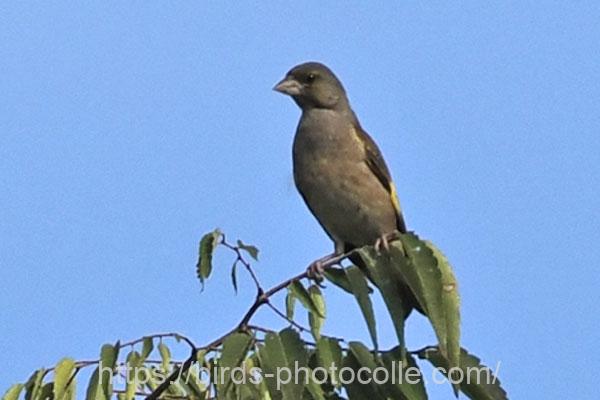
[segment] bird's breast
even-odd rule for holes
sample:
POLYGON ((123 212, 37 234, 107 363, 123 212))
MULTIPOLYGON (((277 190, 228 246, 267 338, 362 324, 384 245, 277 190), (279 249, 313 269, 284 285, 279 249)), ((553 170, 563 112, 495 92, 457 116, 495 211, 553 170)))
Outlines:
POLYGON ((338 113, 324 111, 304 115, 299 124, 294 141, 293 150, 294 178, 296 185, 311 207, 315 204, 322 206, 335 207, 341 196, 353 196, 355 188, 362 185, 361 178, 369 172, 365 159, 364 149, 357 140, 352 121, 338 113))
POLYGON ((293 151, 294 155, 294 163, 311 163, 318 162, 322 163, 335 162, 358 162, 365 159, 364 150, 358 141, 352 119, 346 114, 330 110, 313 110, 303 114, 298 126, 294 141, 293 151))

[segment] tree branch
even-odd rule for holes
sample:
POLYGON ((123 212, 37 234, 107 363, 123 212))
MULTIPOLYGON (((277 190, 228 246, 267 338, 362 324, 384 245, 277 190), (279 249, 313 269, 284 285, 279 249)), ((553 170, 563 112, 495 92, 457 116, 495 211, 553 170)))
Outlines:
MULTIPOLYGON (((196 359, 197 350, 207 350, 212 349, 221 345, 227 336, 239 331, 245 331, 251 328, 250 321, 255 314, 264 304, 268 304, 271 297, 287 287, 294 282, 309 278, 309 269, 276 285, 265 291, 262 287, 250 263, 244 257, 239 247, 230 244, 226 242, 225 237, 222 237, 221 244, 225 247, 231 250, 236 254, 237 260, 243 264, 250 274, 257 289, 257 294, 254 302, 249 308, 237 325, 226 333, 206 345, 194 350, 188 359, 183 363, 181 367, 173 371, 166 380, 159 385, 151 394, 146 397, 147 400, 157 400, 160 395, 174 382, 193 365, 196 359)), ((323 262, 321 266, 324 270, 332 267, 354 253, 354 249, 353 251, 330 258, 323 262)), ((305 328, 298 326, 300 328, 305 330, 305 328)))

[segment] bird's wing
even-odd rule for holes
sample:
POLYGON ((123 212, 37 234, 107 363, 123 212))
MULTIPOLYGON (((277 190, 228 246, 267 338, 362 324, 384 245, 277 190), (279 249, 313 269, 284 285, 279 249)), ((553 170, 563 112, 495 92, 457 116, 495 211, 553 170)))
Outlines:
POLYGON ((355 123, 353 127, 356 134, 360 140, 364 147, 366 156, 365 162, 373 173, 388 192, 390 195, 392 204, 396 213, 397 225, 397 229, 402 233, 406 232, 406 228, 401 209, 395 186, 392 180, 389 170, 377 145, 367 132, 365 132, 359 124, 355 123))

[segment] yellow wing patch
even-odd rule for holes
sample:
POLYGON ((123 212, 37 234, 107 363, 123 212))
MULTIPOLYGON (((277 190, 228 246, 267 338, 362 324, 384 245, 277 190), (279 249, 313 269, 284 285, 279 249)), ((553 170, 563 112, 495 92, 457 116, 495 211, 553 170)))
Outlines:
POLYGON ((405 233, 406 229, 396 188, 391 178, 391 175, 379 150, 376 144, 368 134, 357 125, 352 125, 351 137, 358 142, 364 150, 365 154, 365 161, 367 165, 389 194, 391 202, 397 218, 397 228, 400 232, 405 233))
POLYGON ((401 208, 395 185, 393 182, 390 182, 390 194, 393 206, 395 210, 397 215, 401 216, 402 215, 401 208))
MULTIPOLYGON (((351 135, 352 139, 356 142, 357 145, 364 149, 366 145, 366 144, 359 134, 359 133, 353 123, 350 125, 351 135)), ((366 150, 365 148, 365 152, 366 154, 366 150)))

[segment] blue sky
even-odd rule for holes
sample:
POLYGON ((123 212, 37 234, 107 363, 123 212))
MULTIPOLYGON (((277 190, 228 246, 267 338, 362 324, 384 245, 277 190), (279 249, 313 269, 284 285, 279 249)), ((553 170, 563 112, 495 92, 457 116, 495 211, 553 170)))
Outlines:
MULTIPOLYGON (((202 294, 193 269, 200 235, 216 227, 262 249, 257 269, 266 287, 302 270, 310 261, 331 251, 331 245, 294 190, 291 171, 291 144, 299 113, 292 101, 270 90, 292 65, 308 60, 324 61, 340 76, 361 122, 381 146, 396 181, 409 228, 440 246, 455 267, 462 295, 463 345, 492 366, 501 361, 500 378, 512 398, 591 398, 597 391, 599 321, 597 306, 600 217, 598 195, 600 180, 600 6, 598 2, 509 1, 490 6, 478 1, 431 3, 414 2, 383 6, 353 2, 325 5, 320 2, 238 4, 219 2, 4 2, 0 7, 0 265, 0 355, 0 392, 42 366, 50 366, 64 356, 87 359, 95 357, 101 344, 157 332, 178 331, 203 344, 233 326, 253 299, 252 285, 243 281, 236 297, 229 284, 230 256, 223 250, 217 255, 215 275, 202 294)), ((368 341, 368 334, 354 300, 332 288, 326 292, 330 313, 325 332, 368 341)), ((432 332, 421 317, 409 319, 408 344, 414 348, 435 342, 432 332)), ((378 321, 384 346, 394 344, 393 330, 378 300, 378 321)), ((450 398, 449 386, 431 387, 431 398, 450 398)), ((281 321, 262 311, 256 321, 281 328, 281 321)))

